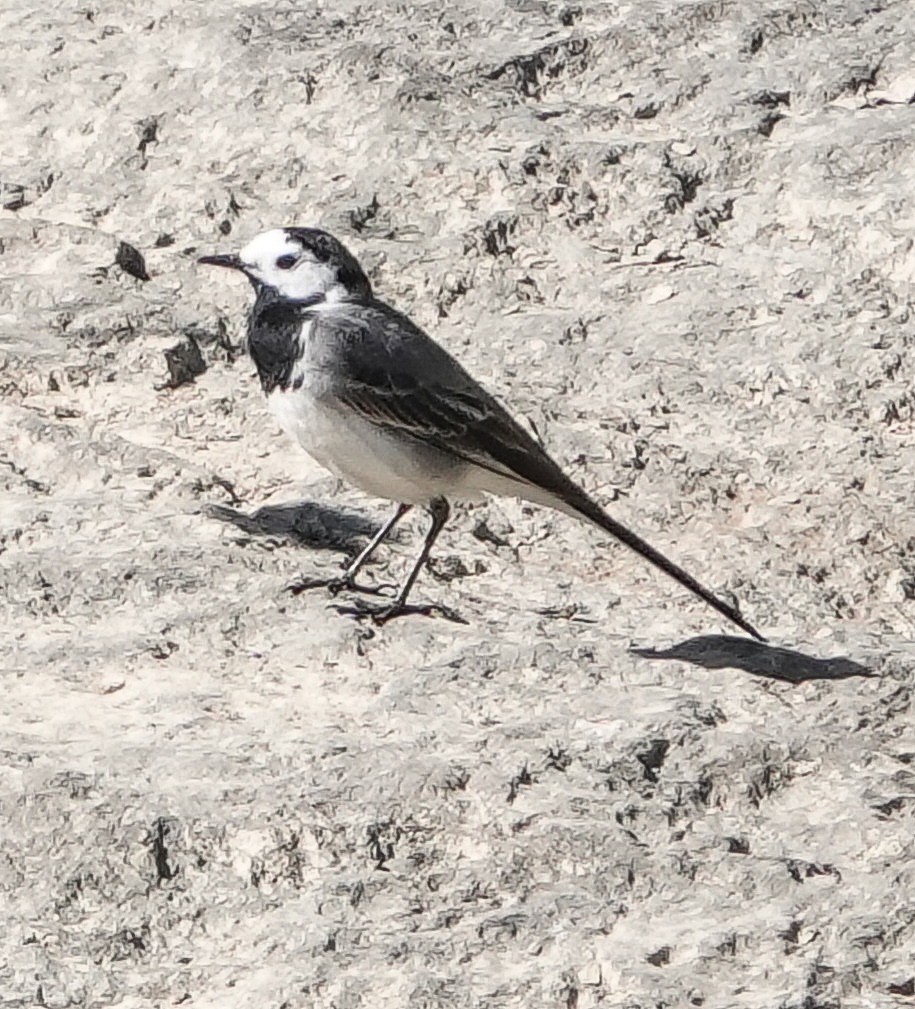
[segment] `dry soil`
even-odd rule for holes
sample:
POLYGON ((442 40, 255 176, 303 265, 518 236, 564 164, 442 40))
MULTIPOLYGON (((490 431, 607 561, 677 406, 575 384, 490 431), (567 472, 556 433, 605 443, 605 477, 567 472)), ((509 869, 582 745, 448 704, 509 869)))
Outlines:
MULTIPOLYGON (((0 1007, 141 1007, 778 1007, 907 1006, 915 1001, 915 651, 915 315, 915 7, 910 0, 393 3, 87 2, 40 5, 8 0, 0 8, 0 518, 0 1007), (389 507, 342 485, 281 439, 242 347, 247 285, 194 266, 197 254, 235 250, 262 229, 289 223, 328 227, 361 258, 380 296, 412 315, 536 430, 559 460, 620 518, 744 608, 773 646, 738 639, 712 612, 591 527, 508 499, 459 508, 415 594, 464 618, 408 618, 378 629, 343 612, 351 599, 285 591, 297 575, 328 575, 363 545, 389 507)), ((425 527, 417 515, 369 572, 379 582, 401 577, 425 527)))

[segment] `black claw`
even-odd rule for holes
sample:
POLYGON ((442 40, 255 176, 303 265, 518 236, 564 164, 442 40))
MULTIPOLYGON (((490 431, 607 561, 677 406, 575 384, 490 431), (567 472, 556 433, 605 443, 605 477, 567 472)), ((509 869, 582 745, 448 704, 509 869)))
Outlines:
POLYGON ((369 615, 373 623, 378 626, 382 626, 391 620, 399 617, 411 615, 432 616, 434 609, 431 605, 417 606, 410 606, 396 603, 376 610, 369 615))
POLYGON ((382 595, 387 591, 393 591, 397 587, 389 583, 382 583, 376 586, 359 584, 353 579, 344 576, 329 578, 304 578, 287 586, 286 590, 296 595, 315 588, 325 588, 333 597, 344 591, 351 591, 373 595, 382 595))
POLYGON ((455 611, 443 606, 434 604, 424 605, 410 605, 395 603, 380 607, 356 600, 350 605, 334 607, 338 612, 361 621, 369 620, 377 626, 382 626, 388 622, 399 617, 415 615, 429 617, 440 617, 455 623, 465 624, 469 622, 455 611))
POLYGON ((296 596, 315 588, 328 588, 332 593, 340 590, 332 587, 341 583, 341 579, 313 578, 305 577, 287 586, 285 590, 296 596))

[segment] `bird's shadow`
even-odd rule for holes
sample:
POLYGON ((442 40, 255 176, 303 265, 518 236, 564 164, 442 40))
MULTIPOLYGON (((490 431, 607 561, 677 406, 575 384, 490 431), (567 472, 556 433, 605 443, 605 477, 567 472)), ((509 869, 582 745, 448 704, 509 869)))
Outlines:
POLYGON ((671 659, 684 661, 708 670, 714 669, 735 668, 756 676, 797 684, 811 680, 836 680, 854 677, 871 677, 877 675, 866 667, 846 657, 816 658, 792 649, 770 645, 749 639, 726 635, 707 635, 688 639, 667 649, 631 648, 630 653, 649 659, 671 659))
POLYGON ((296 502, 287 504, 263 506, 249 513, 226 505, 210 505, 206 510, 208 515, 237 528, 252 537, 281 538, 312 549, 326 549, 351 554, 364 546, 364 540, 376 532, 379 524, 359 513, 328 507, 312 502, 296 502))

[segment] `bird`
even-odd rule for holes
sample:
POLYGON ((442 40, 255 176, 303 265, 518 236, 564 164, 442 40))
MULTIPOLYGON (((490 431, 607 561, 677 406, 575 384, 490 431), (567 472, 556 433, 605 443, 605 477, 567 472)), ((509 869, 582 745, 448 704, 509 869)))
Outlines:
POLYGON ((237 271, 248 277, 255 294, 247 325, 247 345, 270 409, 281 428, 323 467, 366 493, 395 502, 393 514, 338 578, 302 583, 357 591, 356 575, 398 523, 413 507, 424 507, 431 520, 423 545, 392 603, 370 613, 378 623, 424 608, 407 605, 411 590, 451 512, 451 502, 495 495, 518 497, 592 523, 692 592, 725 618, 759 641, 766 640, 739 612, 614 517, 563 471, 545 449, 456 359, 408 317, 375 296, 369 278, 347 246, 320 228, 291 226, 263 231, 236 253, 201 256, 198 263, 237 271))

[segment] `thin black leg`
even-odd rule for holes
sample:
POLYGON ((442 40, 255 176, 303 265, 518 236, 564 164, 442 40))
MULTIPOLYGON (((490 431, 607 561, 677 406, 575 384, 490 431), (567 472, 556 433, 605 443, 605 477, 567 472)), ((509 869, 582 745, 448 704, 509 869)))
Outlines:
MULTIPOLYGON (((427 560, 438 536, 450 517, 450 506, 445 498, 435 498, 426 506, 432 520, 421 551, 409 573, 405 579, 394 602, 384 607, 378 608, 361 602, 345 607, 338 607, 338 611, 359 619, 369 618, 377 624, 382 624, 396 617, 410 614, 439 615, 458 623, 467 623, 462 617, 445 607, 428 605, 420 606, 407 606, 407 599, 416 580, 427 560)), ((356 568, 365 558, 361 554, 351 568, 356 568)), ((374 542, 364 552, 367 556, 376 544, 374 542)), ((387 527, 377 538, 379 543, 387 531, 387 527)), ((399 513, 391 520, 390 527, 400 517, 399 513)), ((405 511, 407 506, 401 506, 405 511)))
POLYGON ((465 622, 462 618, 440 607, 424 606, 407 606, 407 598, 419 574, 426 562, 438 536, 450 516, 450 506, 444 498, 436 498, 431 501, 427 507, 432 520, 422 548, 418 557, 402 585, 397 597, 393 603, 381 609, 373 609, 363 606, 359 607, 357 615, 370 617, 377 624, 382 624, 396 617, 414 613, 426 615, 436 612, 459 622, 465 622))
POLYGON ((436 498, 429 503, 428 508, 432 521, 421 551, 418 558, 403 584, 392 609, 401 609, 405 607, 406 601, 415 581, 426 562, 437 538, 450 516, 450 506, 445 498, 436 498))
POLYGON ((396 525, 410 509, 413 505, 399 503, 393 515, 347 568, 344 573, 341 580, 345 583, 352 585, 357 574, 377 548, 387 537, 396 525))
MULTIPOLYGON (((382 543, 405 514, 411 509, 412 505, 400 503, 392 516, 382 527, 345 570, 341 576, 330 578, 305 578, 289 586, 289 591, 296 595, 313 588, 324 587, 334 594, 343 590, 356 588, 355 577, 377 548, 382 543)), ((378 592, 373 588, 363 588, 363 591, 378 592)))

